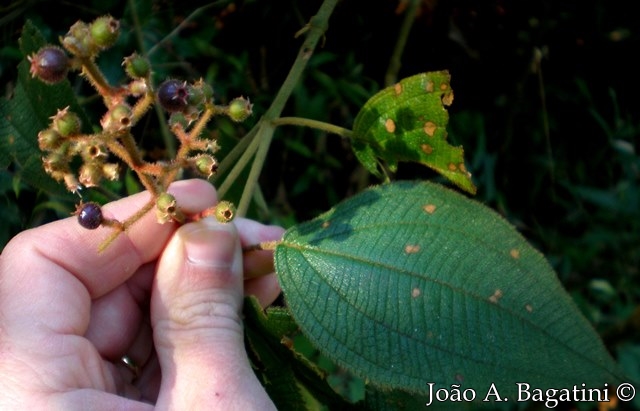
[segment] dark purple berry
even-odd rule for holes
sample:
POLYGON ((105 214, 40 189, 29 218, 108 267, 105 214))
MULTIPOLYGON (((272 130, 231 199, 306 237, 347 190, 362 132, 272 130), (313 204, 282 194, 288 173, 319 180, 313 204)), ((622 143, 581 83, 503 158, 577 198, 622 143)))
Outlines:
POLYGON ((95 229, 99 227, 103 221, 103 217, 100 205, 92 202, 88 202, 80 205, 77 212, 78 220, 79 224, 83 227, 87 229, 95 229))
POLYGON ((182 112, 186 110, 188 106, 189 90, 186 82, 173 79, 164 82, 160 85, 157 91, 158 99, 161 106, 168 112, 182 112))
POLYGON ((30 72, 33 77, 37 77, 47 83, 51 84, 59 82, 66 78, 70 65, 68 56, 61 48, 54 46, 45 46, 36 53, 28 57, 30 63, 30 72))

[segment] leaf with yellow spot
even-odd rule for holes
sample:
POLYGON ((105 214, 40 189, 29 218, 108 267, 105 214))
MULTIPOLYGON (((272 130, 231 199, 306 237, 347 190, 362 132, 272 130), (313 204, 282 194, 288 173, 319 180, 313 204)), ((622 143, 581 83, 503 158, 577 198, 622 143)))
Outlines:
POLYGON ((446 70, 419 74, 404 79, 395 85, 381 91, 368 100, 356 117, 353 128, 352 147, 356 156, 366 169, 380 177, 379 160, 385 161, 391 171, 396 171, 398 162, 416 162, 431 168, 444 176, 467 192, 475 194, 476 188, 464 164, 464 153, 462 147, 455 147, 448 144, 446 128, 448 121, 448 111, 444 108, 453 102, 453 92, 450 86, 450 75, 446 70))
POLYGON ((315 219, 289 229, 275 251, 275 267, 291 314, 303 333, 328 357, 383 391, 398 390, 418 395, 428 395, 428 382, 435 383, 434 390, 457 384, 485 393, 493 383, 502 397, 517 398, 517 382, 525 382, 539 389, 578 386, 603 389, 605 383, 611 387, 625 378, 588 321, 565 290, 543 255, 531 246, 506 220, 489 208, 454 191, 430 182, 394 182, 369 189, 347 200, 315 219))

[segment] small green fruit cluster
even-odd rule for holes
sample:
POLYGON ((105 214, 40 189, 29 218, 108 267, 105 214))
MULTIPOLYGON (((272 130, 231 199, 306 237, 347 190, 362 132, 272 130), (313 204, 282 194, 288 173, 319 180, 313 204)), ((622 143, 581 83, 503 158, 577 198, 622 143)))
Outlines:
POLYGON ((158 102, 163 109, 171 115, 170 119, 170 123, 174 123, 178 122, 182 123, 185 129, 192 122, 197 120, 203 111, 208 108, 214 109, 213 102, 213 91, 212 87, 201 79, 192 83, 175 79, 170 79, 163 82, 157 89, 158 102))
POLYGON ((72 112, 66 107, 51 117, 50 127, 41 131, 38 135, 39 148, 47 154, 43 157, 44 170, 57 181, 63 181, 69 191, 75 192, 83 186, 89 187, 98 185, 104 177, 112 181, 119 177, 118 164, 107 162, 108 152, 106 146, 96 139, 82 138, 81 129, 81 123, 78 115, 72 112), (77 177, 72 171, 71 162, 75 156, 79 156, 84 160, 77 177))
POLYGON ((79 21, 72 25, 69 31, 61 40, 64 48, 68 50, 73 54, 80 57, 95 57, 99 52, 112 46, 116 41, 120 33, 120 26, 119 21, 110 16, 102 16, 90 23, 79 21))

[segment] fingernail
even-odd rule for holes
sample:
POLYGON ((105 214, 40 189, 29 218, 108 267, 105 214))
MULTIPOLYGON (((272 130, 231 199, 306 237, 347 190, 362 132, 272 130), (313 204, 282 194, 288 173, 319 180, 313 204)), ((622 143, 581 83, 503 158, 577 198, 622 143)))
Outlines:
POLYGON ((212 266, 222 268, 227 268, 231 266, 234 259, 236 244, 236 237, 232 227, 228 224, 220 223, 212 219, 206 219, 199 222, 190 224, 183 227, 184 231, 183 233, 184 245, 187 260, 193 264, 203 266, 212 266))

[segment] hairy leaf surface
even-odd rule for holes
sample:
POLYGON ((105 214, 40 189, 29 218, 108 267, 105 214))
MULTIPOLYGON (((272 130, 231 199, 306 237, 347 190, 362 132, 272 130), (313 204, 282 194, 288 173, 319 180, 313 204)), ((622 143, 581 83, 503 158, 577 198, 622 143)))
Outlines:
POLYGON ((546 260, 501 216, 479 203, 434 183, 422 182, 397 182, 369 189, 313 220, 289 229, 275 252, 276 269, 292 315, 308 338, 327 356, 377 386, 405 390, 419 394, 428 394, 427 382, 435 382, 435 389, 457 384, 486 392, 494 382, 502 395, 515 395, 517 382, 528 382, 532 387, 553 388, 584 384, 602 388, 604 383, 615 384, 622 376, 598 336, 564 289, 546 260))

